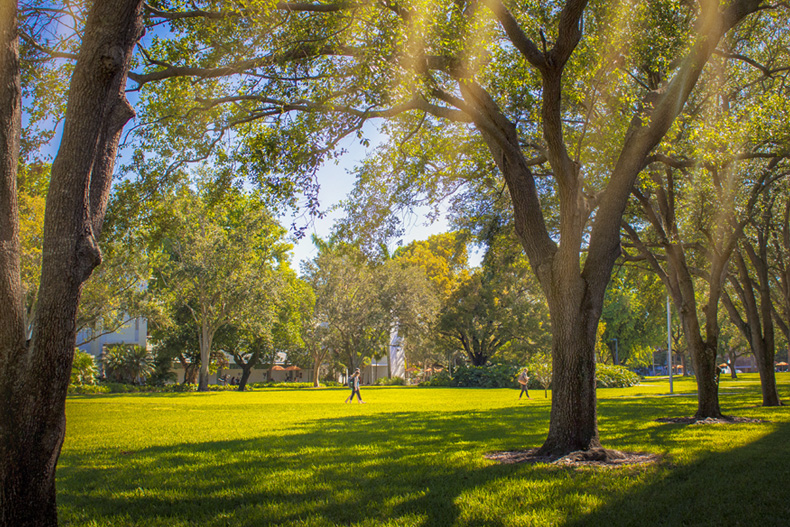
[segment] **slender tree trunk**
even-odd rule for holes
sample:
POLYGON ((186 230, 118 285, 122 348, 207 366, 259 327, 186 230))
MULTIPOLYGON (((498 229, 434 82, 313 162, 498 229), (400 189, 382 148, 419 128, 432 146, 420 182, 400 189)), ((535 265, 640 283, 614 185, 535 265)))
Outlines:
MULTIPOLYGON (((2 375, 3 403, 0 410, 1 435, 0 440, 0 523, 3 527, 50 526, 57 525, 55 470, 65 432, 65 401, 76 335, 76 313, 82 285, 102 259, 95 239, 103 221, 113 162, 105 156, 115 156, 119 131, 133 114, 123 94, 132 51, 142 31, 141 0, 108 0, 93 3, 85 25, 80 53, 71 80, 61 145, 53 166, 44 222, 43 256, 37 312, 31 341, 24 353, 2 349, 2 375)), ((2 0, 2 27, 6 39, 9 15, 14 19, 8 0, 2 0)), ((0 81, 3 93, 14 77, 3 72, 0 81)), ((8 49, 2 45, 2 68, 8 68, 8 49)), ((10 335, 9 328, 2 327, 0 334, 10 335)), ((5 105, 4 95, 0 95, 0 104, 5 105)))
POLYGON ((198 382, 198 391, 204 392, 208 391, 209 379, 210 354, 214 333, 205 320, 201 326, 200 343, 200 353, 201 361, 198 382))
POLYGON ((729 356, 729 361, 731 379, 737 379, 737 372, 736 368, 737 356, 734 349, 730 347, 728 358, 729 356))
POLYGON ((322 361, 318 359, 314 359, 314 366, 312 374, 312 380, 314 388, 320 387, 320 368, 322 361))
POLYGON ((681 360, 681 364, 683 368, 683 376, 688 378, 689 374, 688 361, 687 356, 685 353, 681 353, 680 356, 681 360))

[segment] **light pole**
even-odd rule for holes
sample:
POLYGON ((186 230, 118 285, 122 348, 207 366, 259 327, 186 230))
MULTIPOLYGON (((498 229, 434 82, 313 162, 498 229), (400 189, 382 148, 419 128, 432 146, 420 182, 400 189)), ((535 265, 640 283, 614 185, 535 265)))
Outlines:
POLYGON ((672 355, 671 332, 671 314, 670 301, 670 297, 668 294, 667 299, 667 342, 669 375, 669 382, 670 394, 674 393, 673 392, 673 383, 672 360, 672 355))

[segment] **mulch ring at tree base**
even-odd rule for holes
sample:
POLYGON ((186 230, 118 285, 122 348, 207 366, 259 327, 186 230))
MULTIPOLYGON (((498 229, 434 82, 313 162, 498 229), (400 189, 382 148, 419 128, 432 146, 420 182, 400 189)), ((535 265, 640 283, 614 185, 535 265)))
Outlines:
POLYGON ((666 418, 660 418, 656 419, 656 422, 664 423, 683 424, 697 425, 716 424, 731 424, 754 423, 769 423, 766 420, 732 416, 723 416, 720 418, 709 417, 704 419, 698 419, 694 417, 666 418))
POLYGON ((556 456, 538 455, 539 448, 516 451, 498 451, 486 453, 484 457, 504 464, 527 463, 533 464, 540 463, 576 467, 597 467, 614 468, 635 465, 651 464, 660 461, 661 456, 657 454, 630 452, 625 452, 600 448, 593 449, 586 451, 577 451, 560 457, 556 456))

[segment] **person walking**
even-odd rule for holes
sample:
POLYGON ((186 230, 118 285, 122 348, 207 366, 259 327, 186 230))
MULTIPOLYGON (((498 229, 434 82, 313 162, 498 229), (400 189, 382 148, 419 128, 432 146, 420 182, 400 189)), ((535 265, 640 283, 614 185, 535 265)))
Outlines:
POLYGON ((354 394, 358 399, 358 403, 365 403, 361 398, 359 386, 360 384, 360 370, 358 367, 354 372, 349 378, 349 386, 352 390, 350 396, 345 400, 345 404, 353 401, 354 394))
POLYGON ((521 391, 519 397, 519 401, 526 393, 527 399, 531 399, 528 393, 528 381, 529 383, 528 369, 524 368, 520 374, 518 378, 518 383, 521 384, 521 391))

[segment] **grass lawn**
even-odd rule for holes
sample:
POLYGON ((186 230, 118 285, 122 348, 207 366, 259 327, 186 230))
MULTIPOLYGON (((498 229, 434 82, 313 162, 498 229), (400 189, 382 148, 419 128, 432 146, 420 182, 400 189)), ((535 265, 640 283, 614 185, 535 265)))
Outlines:
MULTIPOLYGON (((655 422, 658 417, 690 417, 696 408, 693 381, 675 379, 675 395, 669 396, 666 378, 627 389, 599 390, 599 428, 604 447, 664 454, 664 461, 657 465, 613 470, 598 468, 573 469, 548 465, 501 465, 482 457, 488 451, 539 447, 546 435, 550 407, 542 392, 531 392, 533 399, 518 401, 516 389, 470 389, 397 387, 361 388, 366 404, 343 404, 348 390, 334 389, 172 394, 72 396, 67 401, 67 434, 57 473, 61 524, 79 526, 349 526, 522 526, 761 525, 790 525, 790 407, 762 408, 757 374, 743 374, 738 381, 722 378, 721 403, 726 414, 770 420, 766 423, 722 425, 684 425, 655 422)), ((782 399, 790 401, 790 374, 777 374, 782 399)))

